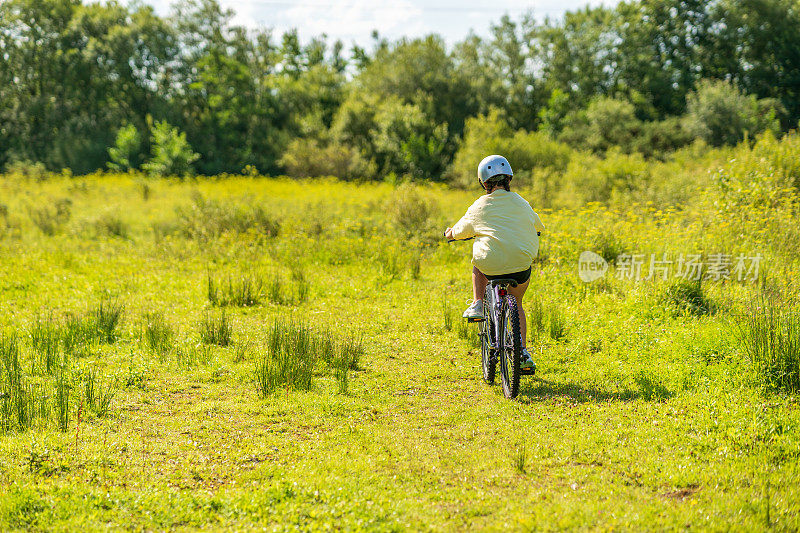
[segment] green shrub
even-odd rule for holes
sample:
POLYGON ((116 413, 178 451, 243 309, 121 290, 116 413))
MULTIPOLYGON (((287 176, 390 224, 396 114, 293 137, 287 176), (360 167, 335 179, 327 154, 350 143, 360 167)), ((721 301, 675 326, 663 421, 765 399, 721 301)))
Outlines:
POLYGON ((114 146, 109 148, 108 152, 110 160, 107 164, 109 169, 122 172, 137 168, 139 163, 138 158, 141 148, 142 140, 138 130, 133 124, 127 124, 119 129, 117 132, 114 146))
POLYGON ((559 136, 559 140, 565 142, 574 147, 586 148, 601 154, 614 147, 626 153, 633 151, 634 142, 639 136, 642 129, 642 123, 636 116, 636 111, 634 105, 625 99, 606 97, 597 97, 591 101, 586 110, 574 112, 564 129, 559 136))
POLYGON ((755 208, 755 214, 760 220, 763 215, 782 207, 792 208, 800 190, 800 135, 791 132, 780 139, 768 132, 757 137, 755 144, 751 147, 744 143, 738 146, 729 161, 714 174, 715 182, 721 192, 724 202, 723 207, 732 215, 745 218, 749 213, 747 207, 755 208))
POLYGON ((558 200, 576 209, 589 202, 597 202, 619 206, 624 206, 630 203, 632 195, 648 184, 650 179, 650 167, 640 154, 626 154, 616 148, 608 151, 604 160, 585 155, 572 160, 564 177, 558 200))
POLYGON ((687 98, 686 128, 695 136, 704 140, 712 146, 735 145, 748 135, 752 137, 764 131, 778 132, 780 128, 777 112, 770 101, 760 102, 752 95, 746 95, 728 81, 714 80, 701 80, 687 98))
POLYGON ((197 193, 192 196, 192 201, 189 206, 176 208, 178 220, 175 227, 166 229, 177 230, 187 237, 199 240, 207 240, 217 238, 227 233, 235 233, 239 234, 252 233, 269 237, 273 237, 277 235, 280 229, 280 222, 268 213, 264 207, 259 205, 252 205, 246 206, 229 202, 225 203, 213 200, 206 200, 201 194, 197 193))
POLYGON ((438 205, 428 195, 424 195, 419 192, 419 187, 407 182, 397 187, 385 204, 386 210, 393 227, 408 236, 421 236, 432 231, 432 217, 438 213, 438 205))
POLYGON ((61 198, 53 202, 45 201, 34 207, 29 207, 28 211, 30 219, 39 230, 45 235, 52 236, 59 232, 64 225, 70 220, 71 216, 72 201, 68 198, 61 198))
POLYGON ((158 176, 184 176, 190 174, 192 170, 192 164, 201 156, 194 152, 186 139, 186 134, 182 132, 165 121, 157 121, 151 128, 151 158, 141 166, 148 174, 158 176))
POLYGON ((43 181, 48 178, 50 174, 44 164, 40 162, 34 162, 27 160, 15 160, 5 164, 5 173, 17 176, 38 181, 43 181))
POLYGON ((289 144, 279 162, 289 176, 298 178, 332 176, 346 180, 362 180, 373 179, 377 173, 376 165, 371 161, 365 160, 356 148, 333 142, 326 145, 315 139, 295 139, 289 144))

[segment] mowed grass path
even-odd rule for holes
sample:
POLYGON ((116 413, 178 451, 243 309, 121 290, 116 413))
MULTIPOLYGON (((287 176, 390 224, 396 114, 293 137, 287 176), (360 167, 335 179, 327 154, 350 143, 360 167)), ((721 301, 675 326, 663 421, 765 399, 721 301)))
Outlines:
MULTIPOLYGON (((468 245, 417 245, 391 229, 390 203, 399 201, 392 188, 240 179, 193 184, 152 183, 145 201, 135 180, 119 177, 90 180, 76 193, 67 182, 5 184, 11 212, 20 216, 19 235, 0 240, 0 327, 22 337, 23 357, 33 357, 24 337, 35 318, 51 308, 55 313, 78 312, 107 297, 126 305, 118 342, 92 346, 75 364, 92 366, 119 383, 109 416, 77 418, 78 392, 69 429, 62 434, 53 423, 0 437, 0 529, 69 530, 122 529, 309 530, 332 529, 403 530, 796 530, 800 527, 799 414, 795 397, 764 392, 754 385, 748 364, 735 339, 731 313, 699 318, 676 313, 661 301, 662 286, 647 284, 588 289, 577 281, 574 260, 558 248, 580 233, 567 214, 542 215, 555 234, 549 257, 537 267, 530 293, 547 315, 563 315, 567 333, 556 341, 541 331, 530 343, 536 350, 540 378, 524 378, 518 401, 505 400, 499 387, 482 383, 475 338, 458 334, 457 318, 468 295, 468 245), (260 399, 252 382, 255 357, 264 352, 265 331, 277 316, 305 320, 314 328, 363 337, 366 352, 343 395, 331 375, 319 371, 311 391, 282 390, 260 399), (291 291, 290 266, 300 264, 311 286, 308 301, 229 309, 235 346, 202 348, 202 360, 182 363, 174 351, 162 356, 150 353, 136 337, 143 314, 159 310, 176 331, 175 346, 198 346, 198 323, 211 308, 206 297, 206 275, 257 271, 284 279, 283 291, 291 291), (189 205, 193 189, 207 198, 244 205, 262 204, 283 223, 277 239, 243 234, 200 240, 177 233, 155 238, 151 225, 176 219, 175 205, 189 205), (24 220, 26 197, 49 198, 73 197, 72 216, 54 236, 45 236, 24 220), (111 211, 130 228, 123 237, 97 234, 96 217, 111 211), (445 329, 443 299, 455 325, 445 329), (422 249, 418 279, 411 266, 422 249)), ((437 201, 430 228, 461 215, 472 195, 435 189, 419 193, 437 201)), ((719 302, 735 299, 737 288, 710 288, 719 302)))

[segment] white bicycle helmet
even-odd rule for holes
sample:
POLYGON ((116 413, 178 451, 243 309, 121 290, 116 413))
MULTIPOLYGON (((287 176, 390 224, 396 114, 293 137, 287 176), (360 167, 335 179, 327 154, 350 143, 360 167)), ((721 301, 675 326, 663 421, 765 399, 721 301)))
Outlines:
POLYGON ((484 184, 496 176, 500 175, 513 176, 513 172, 509 162, 505 157, 498 155, 491 155, 484 158, 480 163, 478 167, 478 177, 481 183, 484 184))

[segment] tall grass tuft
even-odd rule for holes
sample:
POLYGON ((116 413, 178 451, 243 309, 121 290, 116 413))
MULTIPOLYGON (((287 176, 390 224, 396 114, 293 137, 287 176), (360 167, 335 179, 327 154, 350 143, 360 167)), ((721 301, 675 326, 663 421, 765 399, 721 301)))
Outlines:
POLYGON ((777 294, 762 292, 750 302, 747 312, 739 323, 740 341, 759 375, 769 389, 786 391, 792 393, 800 392, 800 316, 795 302, 786 302, 777 294))
POLYGON ((358 370, 360 361, 364 353, 363 339, 354 337, 346 337, 339 345, 338 351, 334 357, 332 366, 338 389, 339 394, 347 394, 349 388, 350 374, 350 370, 358 370))
POLYGON ((297 303, 303 303, 308 299, 309 291, 309 283, 302 268, 296 266, 292 268, 292 280, 297 290, 297 303))
POLYGON ((104 235, 126 239, 128 237, 129 231, 128 225, 117 215, 113 213, 106 213, 95 220, 93 224, 95 231, 98 235, 104 235))
POLYGON ((267 293, 269 301, 276 304, 283 304, 285 301, 283 295, 283 281, 279 274, 273 273, 267 284, 267 293))
POLYGON ((409 272, 412 280, 420 280, 421 268, 421 263, 422 257, 421 253, 413 253, 409 261, 409 272))
POLYGON ((340 353, 339 357, 345 363, 347 368, 351 370, 359 370, 362 357, 364 356, 365 350, 363 339, 364 338, 348 336, 340 343, 339 348, 340 353))
POLYGON ((526 305, 526 310, 527 326, 530 338, 534 339, 545 331, 545 312, 542 300, 538 295, 534 294, 530 300, 526 305))
MULTIPOLYGON (((32 326, 30 332, 31 347, 38 356, 41 369, 48 374, 52 373, 58 360, 60 347, 62 342, 62 331, 58 323, 53 319, 52 314, 48 314, 47 318, 37 317, 32 326)), ((33 363, 35 364, 37 358, 33 357, 33 363)))
POLYGON ((36 207, 30 207, 28 211, 30 219, 39 230, 45 235, 52 236, 59 232, 63 225, 69 221, 71 214, 72 201, 66 197, 52 202, 45 202, 36 207))
POLYGON ((201 194, 197 193, 193 196, 191 206, 177 209, 178 220, 176 226, 186 237, 203 241, 217 238, 226 233, 244 234, 249 233, 262 236, 273 237, 279 233, 280 227, 280 222, 266 211, 264 207, 205 199, 201 194))
POLYGON ((267 397, 280 387, 295 390, 311 390, 313 371, 318 357, 316 352, 310 327, 304 323, 299 323, 288 320, 275 319, 267 335, 266 350, 262 351, 256 360, 254 372, 254 379, 257 392, 262 397, 267 397))
POLYGON ((111 402, 116 393, 117 387, 117 378, 107 380, 105 387, 98 372, 90 368, 83 371, 81 375, 84 393, 83 402, 86 407, 94 412, 97 417, 101 418, 106 416, 110 410, 111 402))
POLYGON ((548 323, 548 333, 551 339, 556 340, 562 339, 566 334, 566 318, 562 309, 557 306, 551 306, 548 311, 549 318, 548 323))
POLYGON ((23 430, 30 427, 34 414, 34 399, 31 388, 26 381, 20 361, 20 350, 17 338, 13 335, 9 336, 2 334, 0 338, 0 435, 13 430, 23 430))
POLYGON ((453 319, 452 312, 448 304, 448 301, 445 295, 441 300, 441 306, 442 313, 443 327, 445 331, 452 331, 453 319))
POLYGON ((163 357, 171 351, 174 337, 174 331, 161 312, 146 313, 143 318, 142 333, 142 339, 147 347, 151 352, 163 357))
POLYGON ((515 448, 512 452, 511 457, 512 464, 515 470, 520 474, 526 474, 527 451, 525 445, 521 444, 515 448))
POLYGON ((94 340, 96 336, 96 329, 90 317, 80 315, 68 315, 61 327, 61 340, 65 353, 75 353, 81 350, 87 344, 94 340))
POLYGON ((54 389, 54 394, 53 394, 59 429, 63 432, 67 432, 70 421, 70 413, 71 373, 68 364, 65 362, 58 367, 55 374, 54 389))
POLYGON ((716 313, 716 306, 712 300, 706 295, 701 280, 681 279, 667 287, 665 295, 666 301, 680 312, 684 312, 696 316, 710 315, 716 313))
POLYGON ((122 317, 124 310, 124 304, 109 300, 103 300, 90 314, 92 321, 91 325, 94 329, 93 336, 97 338, 102 342, 113 344, 117 339, 116 328, 121 325, 122 317))
POLYGON ((232 335, 232 326, 224 310, 218 315, 206 314, 200 324, 200 339, 203 344, 210 345, 215 345, 224 347, 231 345, 232 335))
POLYGON ((260 274, 256 273, 244 274, 237 277, 228 276, 226 280, 217 281, 209 272, 207 279, 207 294, 209 302, 213 305, 221 307, 230 306, 248 307, 260 304, 264 295, 264 279, 260 274))

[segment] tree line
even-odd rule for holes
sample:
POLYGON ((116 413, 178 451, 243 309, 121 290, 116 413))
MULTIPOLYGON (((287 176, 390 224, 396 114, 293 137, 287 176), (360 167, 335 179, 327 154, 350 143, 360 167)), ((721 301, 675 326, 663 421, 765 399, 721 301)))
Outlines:
POLYGON ((550 146, 552 159, 565 147, 602 154, 611 149, 657 158, 699 139, 711 145, 733 144, 764 130, 783 131, 795 127, 800 117, 800 2, 794 0, 646 0, 622 2, 615 7, 582 8, 557 19, 536 20, 532 13, 515 20, 505 15, 492 25, 488 38, 472 34, 449 48, 438 35, 390 41, 375 33, 370 47, 351 46, 319 36, 304 42, 296 30, 277 35, 267 29, 248 29, 231 24, 233 13, 220 7, 216 0, 184 0, 173 5, 169 16, 158 16, 151 7, 140 3, 84 3, 80 0, 6 0, 0 4, 0 168, 33 163, 83 174, 99 169, 137 169, 158 174, 285 173, 298 176, 331 174, 347 179, 378 179, 391 175, 434 180, 455 179, 486 146, 503 142, 550 146))

